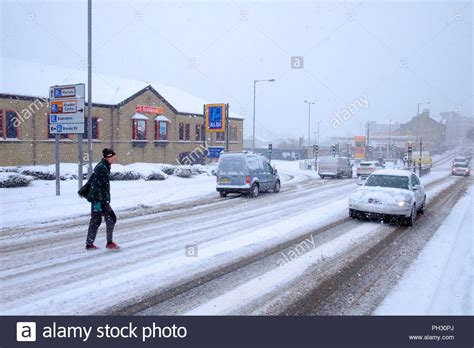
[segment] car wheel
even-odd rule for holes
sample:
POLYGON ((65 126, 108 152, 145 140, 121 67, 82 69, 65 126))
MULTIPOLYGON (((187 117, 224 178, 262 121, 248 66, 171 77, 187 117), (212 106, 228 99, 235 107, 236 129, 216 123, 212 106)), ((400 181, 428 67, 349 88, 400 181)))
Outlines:
POLYGON ((281 186, 280 181, 276 181, 275 185, 274 186, 273 192, 276 193, 280 192, 281 186))
POLYGON ((416 204, 414 204, 412 208, 410 217, 409 217, 405 219, 405 225, 408 226, 413 226, 415 222, 416 216, 416 204))
POLYGON ((252 198, 257 198, 259 194, 259 186, 256 184, 254 184, 251 189, 250 194, 252 198))
POLYGON ((219 193, 221 197, 227 197, 228 193, 224 191, 220 191, 219 193))
POLYGON ((357 219, 359 218, 359 214, 355 211, 353 209, 349 209, 349 217, 352 219, 357 219))
POLYGON ((423 213, 424 215, 424 206, 426 202, 426 197, 425 195, 424 200, 418 212, 418 213, 422 215, 423 213))

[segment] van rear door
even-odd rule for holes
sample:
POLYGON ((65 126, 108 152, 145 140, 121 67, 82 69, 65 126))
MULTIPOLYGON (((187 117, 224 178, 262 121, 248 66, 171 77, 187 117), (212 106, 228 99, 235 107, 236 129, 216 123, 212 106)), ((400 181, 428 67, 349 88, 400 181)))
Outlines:
POLYGON ((219 185, 234 186, 241 186, 245 185, 246 177, 248 174, 246 161, 245 156, 239 155, 221 155, 219 161, 217 173, 219 185))

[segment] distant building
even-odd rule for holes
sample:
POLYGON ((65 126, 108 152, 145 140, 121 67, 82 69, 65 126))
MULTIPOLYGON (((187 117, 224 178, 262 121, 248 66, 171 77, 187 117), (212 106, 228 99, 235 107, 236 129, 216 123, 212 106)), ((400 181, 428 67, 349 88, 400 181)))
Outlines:
POLYGON ((442 120, 446 127, 446 144, 449 146, 463 146, 467 144, 472 145, 472 140, 468 139, 467 136, 468 132, 472 132, 474 128, 474 117, 462 116, 455 112, 443 112, 439 114, 441 115, 442 120))
POLYGON ((413 145, 414 149, 418 148, 418 140, 422 139, 423 143, 423 147, 427 150, 445 144, 446 134, 446 126, 442 123, 437 121, 430 117, 430 113, 428 109, 424 109, 422 113, 414 117, 408 122, 401 124, 397 135, 407 136, 410 140, 415 141, 413 145))
POLYGON ((380 136, 393 134, 397 134, 400 128, 399 122, 382 124, 375 121, 369 121, 368 123, 369 131, 370 135, 378 135, 380 136))

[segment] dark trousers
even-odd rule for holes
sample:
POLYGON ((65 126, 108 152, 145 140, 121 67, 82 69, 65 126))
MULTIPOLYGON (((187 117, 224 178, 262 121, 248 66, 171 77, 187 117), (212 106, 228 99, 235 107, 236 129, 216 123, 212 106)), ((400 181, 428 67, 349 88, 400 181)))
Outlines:
POLYGON ((109 204, 105 204, 100 212, 94 211, 91 206, 91 217, 89 225, 87 237, 86 244, 93 244, 95 240, 97 233, 98 229, 102 222, 102 216, 104 216, 106 224, 107 242, 113 242, 113 230, 117 219, 114 212, 109 204))

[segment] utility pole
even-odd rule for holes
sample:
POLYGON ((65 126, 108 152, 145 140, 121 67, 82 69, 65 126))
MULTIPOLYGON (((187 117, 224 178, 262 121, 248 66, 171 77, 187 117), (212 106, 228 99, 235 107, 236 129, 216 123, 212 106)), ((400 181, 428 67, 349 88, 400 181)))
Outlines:
POLYGON ((88 109, 88 135, 87 133, 88 141, 88 154, 89 158, 88 169, 88 177, 92 176, 92 163, 93 159, 92 142, 92 72, 91 74, 92 68, 92 0, 88 0, 88 105, 87 103, 88 109))
POLYGON ((418 141, 419 127, 419 118, 420 110, 419 112, 420 106, 420 105, 425 104, 430 104, 430 101, 425 101, 427 102, 422 102, 418 103, 417 107, 417 111, 416 120, 417 120, 416 125, 416 139, 414 140, 418 141))
POLYGON ((253 151, 255 154, 255 146, 256 118, 256 86, 257 82, 275 82, 275 79, 270 79, 266 80, 254 80, 254 86, 253 105, 253 130, 252 145, 253 151))
POLYGON ((391 141, 391 124, 392 120, 390 118, 389 123, 389 131, 388 148, 388 157, 391 158, 392 158, 392 154, 391 141))
POLYGON ((311 129, 311 104, 315 104, 315 102, 305 100, 305 101, 303 102, 308 103, 308 146, 312 145, 311 144, 311 140, 310 142, 311 136, 310 137, 311 129))
POLYGON ((369 124, 370 121, 367 121, 367 131, 366 129, 367 137, 367 142, 366 140, 367 147, 370 143, 369 138, 370 133, 369 126, 370 122, 369 124))

